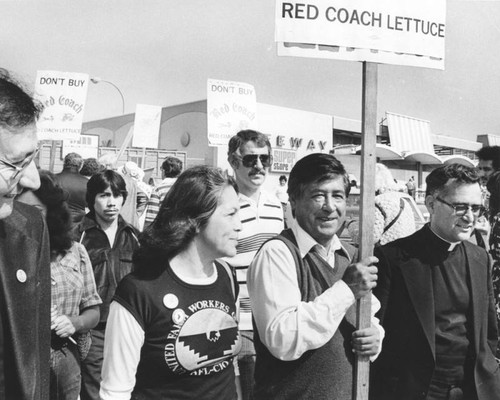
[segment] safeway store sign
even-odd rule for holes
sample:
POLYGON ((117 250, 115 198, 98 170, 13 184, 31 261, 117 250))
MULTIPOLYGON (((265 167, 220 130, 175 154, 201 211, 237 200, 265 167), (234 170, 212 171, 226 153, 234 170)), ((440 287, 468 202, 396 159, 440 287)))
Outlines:
POLYGON ((300 52, 318 52, 317 58, 322 51, 325 58, 336 58, 352 60, 379 62, 407 65, 423 66, 444 69, 446 0, 379 0, 375 2, 371 0, 314 0, 303 2, 276 0, 276 40, 280 45, 280 55, 305 55, 300 52), (299 54, 282 54, 286 51, 299 54))

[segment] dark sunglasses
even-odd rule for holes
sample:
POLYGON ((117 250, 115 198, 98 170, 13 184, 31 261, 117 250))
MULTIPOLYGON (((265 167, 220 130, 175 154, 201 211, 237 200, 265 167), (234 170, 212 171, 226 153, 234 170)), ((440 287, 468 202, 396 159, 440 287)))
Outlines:
POLYGON ((249 155, 240 156, 243 166, 248 168, 253 167, 257 164, 257 160, 260 160, 261 163, 264 168, 269 168, 272 163, 272 156, 267 154, 247 154, 249 155))

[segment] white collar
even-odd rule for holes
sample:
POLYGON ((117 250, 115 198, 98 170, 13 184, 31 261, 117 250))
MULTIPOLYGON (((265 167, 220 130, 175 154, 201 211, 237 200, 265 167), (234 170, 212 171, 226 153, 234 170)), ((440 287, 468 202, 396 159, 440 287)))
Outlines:
POLYGON ((333 236, 330 246, 329 251, 315 240, 296 222, 293 225, 291 229, 296 239, 298 247, 300 252, 301 258, 304 258, 310 251, 314 246, 319 246, 319 248, 323 250, 324 254, 324 258, 326 259, 328 254, 334 254, 337 250, 342 250, 347 256, 350 259, 349 253, 346 251, 337 235, 333 236))
POLYGON ((450 242, 447 240, 443 238, 434 231, 430 226, 430 224, 429 223, 429 227, 434 234, 436 236, 443 241, 450 244, 447 250, 450 252, 458 245, 461 243, 460 241, 456 242, 450 242))
POLYGON ((258 201, 259 202, 257 202, 251 198, 240 192, 239 195, 241 199, 250 203, 256 204, 260 204, 261 203, 267 199, 267 194, 264 190, 260 190, 259 192, 258 201))

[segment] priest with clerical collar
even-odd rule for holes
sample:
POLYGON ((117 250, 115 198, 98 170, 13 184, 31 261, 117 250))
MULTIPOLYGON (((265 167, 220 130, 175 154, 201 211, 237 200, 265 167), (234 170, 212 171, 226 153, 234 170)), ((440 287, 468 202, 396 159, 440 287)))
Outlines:
POLYGON ((381 301, 380 319, 386 333, 382 352, 372 368, 371 399, 383 400, 416 399, 436 400, 440 399, 487 400, 500 399, 500 374, 494 354, 498 337, 494 308, 490 272, 490 261, 486 251, 468 241, 478 219, 484 211, 478 175, 473 168, 457 164, 451 164, 434 169, 427 178, 426 205, 430 214, 430 222, 414 234, 377 248, 375 254, 379 260, 379 281, 374 293, 381 301))

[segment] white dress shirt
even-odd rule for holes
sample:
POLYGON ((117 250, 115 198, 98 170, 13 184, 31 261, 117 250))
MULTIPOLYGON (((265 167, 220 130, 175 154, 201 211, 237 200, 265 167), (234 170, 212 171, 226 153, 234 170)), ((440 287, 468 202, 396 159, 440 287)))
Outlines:
MULTIPOLYGON (((298 282, 294 257, 283 241, 275 240, 265 244, 255 257, 249 268, 247 279, 253 315, 260 335, 260 339, 274 357, 286 361, 295 360, 301 357, 306 351, 316 349, 326 344, 333 336, 344 317, 355 326, 355 298, 352 291, 344 281, 340 280, 312 301, 302 302, 298 282)), ((329 250, 320 245, 306 232, 297 223, 291 228, 295 236, 302 259, 315 245, 319 254, 335 269, 334 258, 335 251, 344 249, 338 237, 334 236, 329 250)), ((380 308, 380 302, 372 294, 372 324, 379 329, 381 342, 385 332, 374 315, 380 308)), ((381 346, 376 356, 372 357, 372 362, 380 352, 381 346)))

